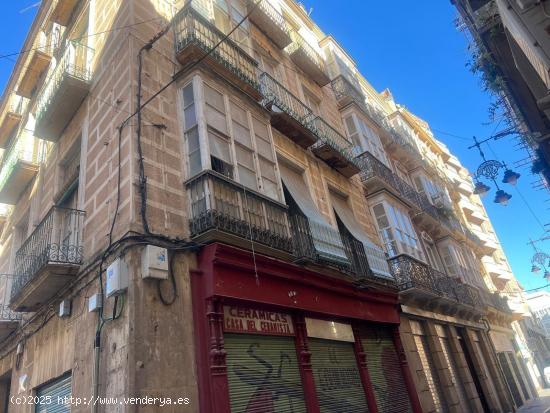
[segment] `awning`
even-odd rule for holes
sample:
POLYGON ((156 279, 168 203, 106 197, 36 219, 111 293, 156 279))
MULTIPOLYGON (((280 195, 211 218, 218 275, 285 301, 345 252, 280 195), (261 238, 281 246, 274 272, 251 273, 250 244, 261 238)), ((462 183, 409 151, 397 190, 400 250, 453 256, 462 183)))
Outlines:
POLYGON ((285 186, 302 213, 307 217, 315 249, 321 256, 332 261, 348 263, 348 259, 345 253, 344 247, 339 232, 330 225, 320 213, 310 195, 310 192, 302 176, 302 174, 281 163, 279 164, 281 177, 285 186))
POLYGON ((362 231, 361 226, 356 220, 352 211, 345 198, 331 191, 330 194, 332 205, 339 218, 350 233, 355 238, 363 244, 369 265, 373 273, 379 276, 386 277, 392 277, 390 272, 385 253, 382 248, 373 243, 368 237, 366 233, 362 231))

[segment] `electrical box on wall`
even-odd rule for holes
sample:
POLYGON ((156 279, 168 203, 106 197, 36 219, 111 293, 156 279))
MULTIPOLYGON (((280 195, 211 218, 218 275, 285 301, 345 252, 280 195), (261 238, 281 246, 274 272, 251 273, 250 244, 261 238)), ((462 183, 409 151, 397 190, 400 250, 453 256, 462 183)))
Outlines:
POLYGON ((168 261, 168 252, 166 248, 164 248, 152 245, 148 245, 143 249, 141 258, 142 268, 141 267, 142 274, 142 278, 159 279, 167 279, 168 277, 169 266, 168 261))
POLYGON ((71 313, 71 301, 67 299, 60 302, 59 313, 59 317, 63 318, 68 317, 70 317, 71 313))
POLYGON ((102 307, 102 296, 100 293, 96 293, 88 298, 88 311, 91 312, 95 312, 99 311, 102 307))
POLYGON ((121 258, 117 258, 107 269, 106 274, 106 291, 107 297, 118 295, 123 293, 127 290, 128 286, 128 268, 125 262, 121 258))

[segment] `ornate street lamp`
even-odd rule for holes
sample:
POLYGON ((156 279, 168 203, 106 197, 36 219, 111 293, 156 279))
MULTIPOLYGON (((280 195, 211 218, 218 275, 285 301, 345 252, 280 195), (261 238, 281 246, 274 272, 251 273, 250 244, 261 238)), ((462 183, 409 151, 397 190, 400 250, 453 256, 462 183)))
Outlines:
POLYGON ((497 160, 487 160, 481 148, 481 143, 486 141, 479 142, 474 135, 474 145, 468 148, 478 147, 477 148, 483 161, 477 169, 474 178, 476 181, 474 191, 474 193, 483 197, 491 188, 479 179, 482 177, 493 181, 497 190, 494 202, 504 206, 507 205, 512 196, 500 188, 496 180, 501 169, 505 170, 502 182, 515 186, 518 180, 521 175, 508 168, 505 163, 497 160))

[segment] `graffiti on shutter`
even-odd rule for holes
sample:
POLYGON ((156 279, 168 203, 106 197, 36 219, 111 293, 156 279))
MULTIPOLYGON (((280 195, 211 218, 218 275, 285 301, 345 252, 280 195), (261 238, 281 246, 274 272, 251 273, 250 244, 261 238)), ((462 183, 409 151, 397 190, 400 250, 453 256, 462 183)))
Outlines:
POLYGON ((306 409, 299 368, 296 354, 295 341, 293 337, 271 336, 252 334, 231 334, 225 333, 224 338, 227 355, 227 371, 229 387, 231 409, 231 413, 305 413, 306 409))
POLYGON ((35 413, 70 413, 71 409, 69 402, 71 395, 71 376, 69 375, 41 387, 36 391, 37 400, 42 402, 36 405, 35 409, 35 413))
POLYGON ((367 365, 375 396, 378 409, 380 413, 412 413, 412 408, 408 392, 403 378, 400 364, 396 350, 393 342, 390 328, 382 327, 366 326, 361 328, 361 341, 366 357, 367 365))
POLYGON ((311 362, 314 375, 317 396, 321 413, 364 413, 368 412, 365 395, 358 368, 353 343, 349 342, 313 338, 309 338, 308 341, 311 354, 311 362))

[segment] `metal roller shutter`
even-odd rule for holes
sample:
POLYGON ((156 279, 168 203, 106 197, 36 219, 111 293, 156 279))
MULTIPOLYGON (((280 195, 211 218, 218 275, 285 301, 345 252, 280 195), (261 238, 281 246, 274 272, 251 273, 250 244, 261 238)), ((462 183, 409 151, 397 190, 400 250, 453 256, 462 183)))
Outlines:
POLYGON ((321 413, 364 413, 368 412, 365 395, 358 368, 354 348, 354 344, 350 342, 330 340, 309 337, 308 341, 311 354, 311 362, 314 375, 315 385, 321 413))
POLYGON ((306 413, 306 409, 300 373, 296 354, 295 341, 293 337, 286 337, 246 334, 229 334, 225 333, 224 338, 227 355, 227 370, 229 386, 231 409, 231 413, 306 413))
POLYGON ((71 396, 71 377, 70 375, 45 386, 43 386, 38 389, 36 394, 38 399, 43 401, 45 403, 37 404, 35 408, 35 413, 69 413, 71 410, 70 404, 64 404, 62 399, 67 398, 68 400, 71 396))
POLYGON ((505 352, 501 352, 497 354, 499 362, 504 373, 505 379, 512 396, 517 407, 521 406, 523 404, 521 396, 515 382, 509 362, 505 352))
POLYGON ((380 413, 407 413, 412 412, 412 408, 408 392, 402 374, 401 368, 390 330, 384 327, 364 327, 361 331, 361 339, 363 348, 366 355, 367 365, 372 384, 374 391, 378 409, 380 413))
POLYGON ((429 345, 421 324, 415 321, 411 321, 411 326, 413 330, 413 335, 422 366, 425 373, 429 389, 437 412, 447 412, 444 395, 437 371, 431 354, 429 349, 429 345))

